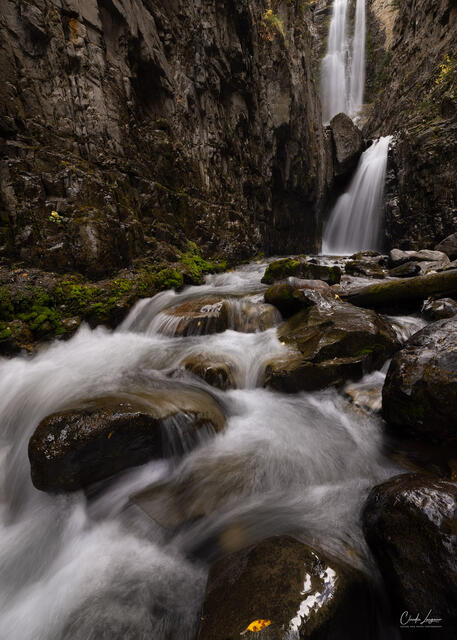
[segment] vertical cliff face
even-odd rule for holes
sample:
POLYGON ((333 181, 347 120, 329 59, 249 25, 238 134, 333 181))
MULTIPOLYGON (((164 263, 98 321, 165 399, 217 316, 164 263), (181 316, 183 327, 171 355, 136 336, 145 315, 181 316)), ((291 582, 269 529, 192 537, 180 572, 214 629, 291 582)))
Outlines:
POLYGON ((388 181, 387 226, 388 244, 408 248, 432 247, 445 236, 455 231, 457 223, 457 3, 453 0, 406 0, 400 3, 389 0, 370 0, 372 16, 370 36, 375 44, 373 92, 374 103, 365 131, 369 137, 396 133, 396 144, 391 154, 388 181))
POLYGON ((3 261, 17 259, 51 269, 78 269, 94 277, 126 264, 139 256, 169 260, 189 239, 198 241, 205 253, 237 259, 263 249, 271 253, 314 249, 318 245, 317 226, 328 173, 328 155, 320 118, 320 109, 311 69, 312 47, 308 9, 303 3, 255 0, 189 2, 178 0, 4 0, 0 48, 0 120, 1 164, 0 241, 3 261))

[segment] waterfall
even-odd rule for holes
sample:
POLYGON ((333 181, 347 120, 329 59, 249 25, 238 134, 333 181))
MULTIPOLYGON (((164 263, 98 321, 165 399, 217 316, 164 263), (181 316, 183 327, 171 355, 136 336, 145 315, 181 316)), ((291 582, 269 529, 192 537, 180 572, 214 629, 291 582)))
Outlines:
POLYGON ((359 112, 363 104, 363 100, 365 81, 365 45, 366 23, 365 0, 357 0, 356 9, 356 18, 354 36, 353 40, 350 79, 349 115, 354 116, 359 112))
POLYGON ((344 112, 353 117, 357 114, 363 103, 363 97, 365 78, 365 35, 366 29, 365 0, 357 0, 356 8, 355 27, 351 45, 347 29, 349 0, 334 0, 332 16, 330 26, 327 52, 322 62, 321 69, 321 97, 323 122, 327 124, 336 113, 344 112))
POLYGON ((376 141, 362 154, 357 169, 347 192, 341 195, 331 213, 323 235, 323 253, 339 255, 351 254, 357 251, 370 249, 375 250, 380 249, 382 244, 382 205, 389 144, 393 136, 385 136, 376 141))

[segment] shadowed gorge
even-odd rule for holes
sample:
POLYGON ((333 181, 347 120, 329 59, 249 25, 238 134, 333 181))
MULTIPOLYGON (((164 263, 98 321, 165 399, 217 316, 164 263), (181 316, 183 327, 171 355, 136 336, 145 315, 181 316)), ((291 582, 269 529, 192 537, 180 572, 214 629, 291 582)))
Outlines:
POLYGON ((457 636, 457 163, 456 1, 447 0, 3 0, 0 15, 0 640, 415 640, 454 640, 457 636))

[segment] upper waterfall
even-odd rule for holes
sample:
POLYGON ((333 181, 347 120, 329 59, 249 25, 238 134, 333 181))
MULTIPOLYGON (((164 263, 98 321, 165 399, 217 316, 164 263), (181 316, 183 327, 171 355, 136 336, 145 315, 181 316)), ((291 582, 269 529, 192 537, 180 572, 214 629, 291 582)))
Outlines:
POLYGON ((332 211, 324 232, 322 254, 349 255, 363 249, 377 250, 381 248, 382 240, 382 234, 380 210, 384 187, 389 145, 393 136, 385 136, 376 141, 362 154, 357 169, 347 192, 340 197, 332 211))
POLYGON ((332 15, 329 32, 327 53, 323 59, 321 67, 321 97, 323 122, 327 124, 336 113, 344 112, 353 117, 358 113, 363 103, 363 98, 365 79, 365 57, 366 13, 365 0, 357 0, 354 31, 352 41, 348 34, 348 24, 349 0, 334 0, 332 15))

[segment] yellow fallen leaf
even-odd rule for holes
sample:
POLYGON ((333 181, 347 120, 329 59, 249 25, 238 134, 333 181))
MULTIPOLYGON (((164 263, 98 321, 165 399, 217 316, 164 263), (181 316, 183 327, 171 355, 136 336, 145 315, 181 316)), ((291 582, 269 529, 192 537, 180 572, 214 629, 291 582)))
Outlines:
POLYGON ((337 295, 339 294, 334 294, 334 298, 337 300, 338 300, 341 298, 337 295))
POLYGON ((110 439, 112 436, 114 432, 112 431, 108 434, 107 438, 110 439))
POLYGON ((248 631, 252 632, 256 632, 260 631, 271 624, 273 622, 270 620, 259 619, 250 623, 246 629, 239 634, 241 635, 245 635, 248 631))

